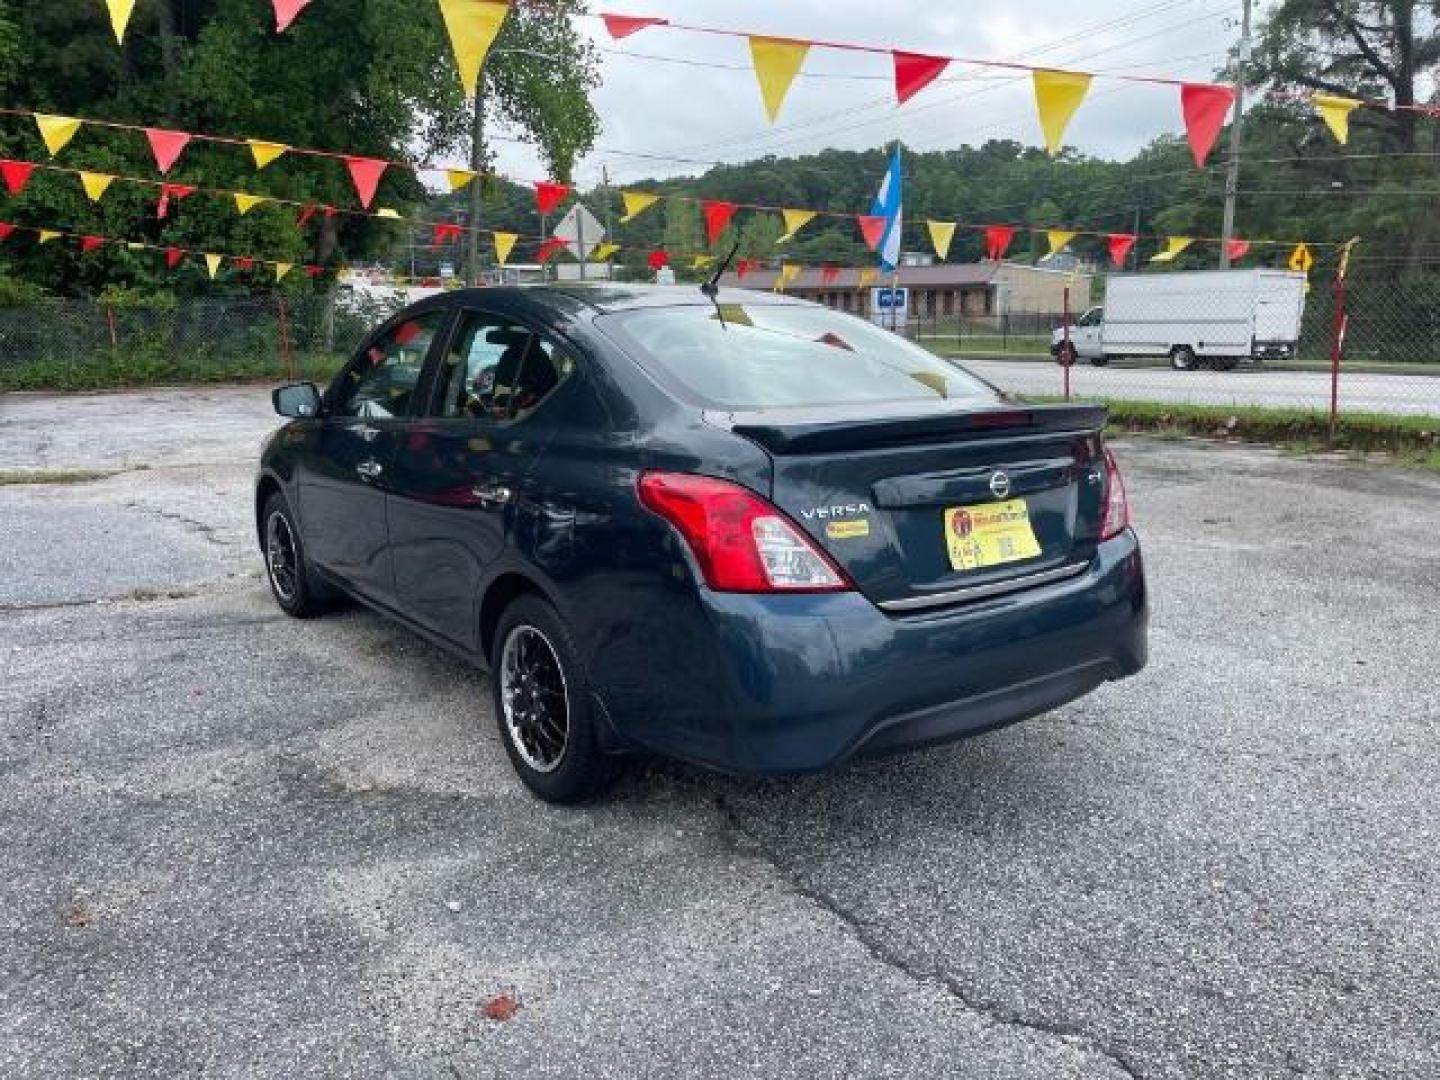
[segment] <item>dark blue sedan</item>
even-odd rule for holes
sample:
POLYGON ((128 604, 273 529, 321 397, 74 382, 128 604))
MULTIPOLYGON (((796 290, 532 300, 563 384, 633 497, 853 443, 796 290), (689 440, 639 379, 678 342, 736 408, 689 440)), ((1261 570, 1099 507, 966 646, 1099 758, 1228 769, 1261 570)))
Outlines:
POLYGON ((413 305, 375 332, 324 392, 306 383, 275 391, 276 410, 291 419, 264 446, 254 508, 274 598, 291 616, 312 616, 340 597, 354 597, 491 672, 497 723, 518 775, 541 798, 567 802, 601 790, 626 751, 644 749, 739 773, 782 774, 825 768, 849 757, 940 742, 1030 717, 1140 670, 1146 661, 1147 589, 1121 477, 1102 440, 1104 411, 1096 406, 1020 404, 930 353, 862 320, 778 295, 693 289, 578 285, 457 291, 413 305))

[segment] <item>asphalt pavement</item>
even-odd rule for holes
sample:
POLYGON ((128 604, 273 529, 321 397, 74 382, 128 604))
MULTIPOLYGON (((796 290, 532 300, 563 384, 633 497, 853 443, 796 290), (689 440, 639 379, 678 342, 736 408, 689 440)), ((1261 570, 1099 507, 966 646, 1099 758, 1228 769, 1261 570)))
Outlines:
MULTIPOLYGON (((1165 366, 1094 366, 1082 361, 1071 367, 1071 392, 1078 397, 1227 406, 1251 406, 1329 410, 1331 381, 1329 372, 1269 370, 1248 365, 1226 373, 1212 370, 1177 371, 1165 366)), ((1407 415, 1440 415, 1440 376, 1342 372, 1339 404, 1344 411, 1407 415)), ((1005 390, 1024 395, 1060 395, 1063 390, 1063 369, 1053 361, 954 357, 954 361, 1005 390)))
POLYGON ((1060 711, 968 742, 795 781, 754 783, 641 761, 605 802, 555 809, 525 795, 499 745, 483 676, 363 609, 302 623, 281 616, 264 589, 249 516, 254 449, 273 420, 262 390, 210 389, 71 397, 0 397, 0 469, 117 470, 100 480, 0 486, 0 1003, 0 1076, 845 1077, 1434 1077, 1440 1058, 1440 710, 1434 689, 1440 602, 1440 479, 1390 468, 1191 441, 1118 443, 1154 590, 1151 667, 1060 711))

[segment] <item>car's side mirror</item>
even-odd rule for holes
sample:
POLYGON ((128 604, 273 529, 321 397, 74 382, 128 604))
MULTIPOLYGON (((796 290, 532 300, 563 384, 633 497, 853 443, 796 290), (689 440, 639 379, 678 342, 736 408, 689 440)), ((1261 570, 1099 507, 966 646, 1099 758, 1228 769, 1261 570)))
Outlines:
POLYGON ((319 390, 313 383, 306 382, 284 386, 273 391, 272 400, 275 411, 282 416, 296 418, 311 418, 320 415, 321 397, 319 390))

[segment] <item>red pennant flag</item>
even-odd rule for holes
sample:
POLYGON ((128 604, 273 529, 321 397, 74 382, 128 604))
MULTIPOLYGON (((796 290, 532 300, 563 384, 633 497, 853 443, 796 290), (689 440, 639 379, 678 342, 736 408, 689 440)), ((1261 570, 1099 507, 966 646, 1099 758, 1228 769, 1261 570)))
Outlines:
POLYGON ((872 251, 876 250, 882 239, 888 219, 884 216, 876 215, 856 215, 866 246, 872 251))
POLYGON ((363 207, 368 210, 372 203, 380 180, 388 166, 388 162, 380 159, 347 156, 345 160, 363 207))
POLYGON ((896 50, 892 52, 894 64, 895 87, 898 103, 903 104, 933 81, 946 70, 950 62, 949 58, 906 52, 896 50))
POLYGON ((237 270, 248 271, 252 269, 255 261, 253 257, 236 257, 231 261, 237 270))
POLYGON ((668 25, 668 20, 664 18, 650 17, 639 17, 609 14, 602 14, 601 17, 613 40, 621 40, 639 31, 652 26, 668 25))
POLYGON ((328 205, 323 205, 322 208, 323 213, 326 218, 334 218, 338 212, 336 208, 328 205))
POLYGON ((296 224, 298 228, 304 228, 320 209, 317 204, 307 203, 302 209, 297 217, 296 224))
POLYGON ((81 237, 81 252, 91 252, 103 245, 104 240, 101 236, 88 235, 81 237))
POLYGON ((193 136, 187 133, 160 129, 146 128, 145 133, 150 144, 158 168, 162 175, 168 173, 193 136))
POLYGON ((729 202, 707 200, 702 202, 702 212, 704 217, 708 244, 713 246, 730 221, 737 209, 736 204, 729 202))
POLYGON ((1250 247, 1249 240, 1238 238, 1233 238, 1227 242, 1227 254, 1230 261, 1237 261, 1243 258, 1248 252, 1250 247))
POLYGON ((997 225, 986 227, 984 231, 986 240, 987 258, 992 261, 1000 261, 1013 240, 1016 230, 1014 226, 997 225))
POLYGON ((274 0, 274 6, 277 25, 277 33, 283 33, 300 13, 308 6, 311 0, 274 0))
POLYGON ((1197 167, 1202 167, 1218 136, 1234 98, 1234 92, 1231 87, 1213 84, 1186 84, 1181 86, 1181 105, 1187 136, 1197 167))
POLYGON ((16 226, 8 223, 0 223, 0 241, 7 239, 15 230, 16 226))
POLYGON ((436 223, 434 227, 432 246, 432 251, 437 251, 442 244, 452 240, 458 240, 462 230, 459 224, 436 223))
POLYGON ((320 265, 307 265, 303 268, 305 273, 312 278, 320 276, 324 271, 324 267, 320 265))
POLYGON ((1137 239, 1136 234, 1111 233, 1108 237, 1108 245, 1110 257, 1113 265, 1117 267, 1123 267, 1127 258, 1137 239))
POLYGON ((30 163, 3 159, 0 163, 0 173, 11 196, 18 196, 26 186, 36 166, 30 163))
POLYGON ((669 261, 668 253, 661 249, 655 249, 648 256, 647 263, 652 270, 656 271, 668 265, 669 261))
POLYGON ((537 207, 541 215, 549 215, 572 190, 569 185, 548 181, 538 181, 534 183, 537 207))
POLYGON ((838 279, 840 272, 840 268, 831 264, 823 264, 821 270, 821 285, 828 285, 832 284, 838 279))
POLYGON ((747 258, 742 258, 737 262, 736 267, 737 279, 743 281, 747 275, 756 265, 754 261, 747 258))
POLYGON ((567 242, 561 238, 552 237, 544 240, 537 253, 537 262, 544 263, 562 251, 567 250, 567 242))
POLYGON ((165 250, 165 259, 167 267, 172 270, 177 267, 184 257, 184 253, 180 248, 170 247, 165 250))
POLYGON ((165 183, 161 185, 161 194, 157 206, 157 218, 162 219, 167 218, 171 199, 181 200, 195 194, 197 188, 188 185, 165 183))

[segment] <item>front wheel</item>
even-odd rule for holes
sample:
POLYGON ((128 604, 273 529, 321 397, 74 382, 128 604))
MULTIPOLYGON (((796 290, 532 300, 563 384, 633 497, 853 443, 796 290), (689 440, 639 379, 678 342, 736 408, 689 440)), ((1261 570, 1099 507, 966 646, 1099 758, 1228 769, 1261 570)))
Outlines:
POLYGON ((1074 344, 1066 342, 1056 347, 1055 354, 1055 358, 1060 365, 1068 367, 1074 364, 1077 357, 1077 353, 1074 344))
POLYGON ((616 761, 600 747, 588 681, 568 631, 555 608, 538 597, 524 596, 513 603, 502 616, 495 638, 491 680, 496 720, 508 755, 521 780, 538 797, 552 803, 573 803, 600 793, 613 781, 616 761))
POLYGON ((266 501, 262 510, 262 536, 267 575, 273 596, 282 610, 292 617, 304 619, 323 613, 330 605, 332 596, 316 578, 306 559, 304 546, 298 526, 283 495, 275 491, 266 501))
POLYGON ((1184 371, 1193 370, 1197 365, 1197 358, 1193 349, 1188 346, 1175 346, 1170 355, 1171 365, 1174 369, 1184 371))

